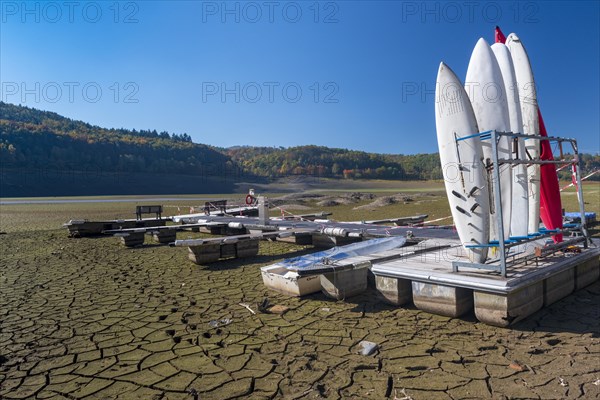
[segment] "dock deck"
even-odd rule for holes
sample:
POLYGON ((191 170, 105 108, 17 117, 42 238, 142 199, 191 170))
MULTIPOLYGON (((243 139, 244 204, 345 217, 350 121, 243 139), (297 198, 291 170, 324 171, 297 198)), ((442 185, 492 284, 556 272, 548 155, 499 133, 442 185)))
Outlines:
MULTIPOLYGON (((596 281, 600 276, 600 249, 597 242, 588 248, 579 247, 576 253, 558 252, 542 257, 531 257, 532 249, 523 253, 513 261, 505 279, 496 272, 465 268, 457 272, 453 271, 452 262, 458 260, 468 262, 458 242, 449 247, 433 251, 423 251, 418 254, 404 256, 388 261, 374 262, 371 266, 371 271, 375 276, 378 291, 390 302, 397 305, 405 304, 412 300, 417 307, 433 313, 456 317, 473 310, 480 321, 497 326, 507 326, 530 315, 542 308, 596 281)), ((421 248, 439 241, 425 241, 416 246, 421 248)))
POLYGON ((330 297, 343 298, 366 290, 368 280, 383 299, 392 305, 401 306, 412 302, 417 307, 430 313, 453 317, 457 317, 473 311, 479 320, 490 325, 506 327, 600 279, 600 241, 595 241, 587 248, 581 246, 574 248, 574 252, 557 251, 543 256, 536 256, 536 252, 544 246, 543 240, 516 249, 516 253, 511 259, 506 278, 497 271, 461 267, 459 271, 454 270, 453 261, 469 262, 458 239, 426 239, 417 244, 342 259, 332 263, 315 260, 315 264, 307 268, 295 270, 276 264, 261 269, 264 283, 272 289, 294 296, 301 296, 321 290, 330 297))
POLYGON ((100 221, 78 220, 71 220, 63 225, 63 226, 67 228, 70 237, 77 237, 101 235, 103 231, 110 230, 124 229, 143 228, 160 226, 164 226, 171 218, 145 218, 141 219, 124 219, 100 221))

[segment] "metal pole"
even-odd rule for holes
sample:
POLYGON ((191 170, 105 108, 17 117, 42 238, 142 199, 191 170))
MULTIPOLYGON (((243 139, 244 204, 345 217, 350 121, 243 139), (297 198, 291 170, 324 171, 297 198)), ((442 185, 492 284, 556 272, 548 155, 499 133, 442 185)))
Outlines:
POLYGON ((269 223, 269 218, 267 206, 267 201, 266 197, 262 196, 258 196, 258 202, 259 220, 259 224, 264 225, 268 225, 269 223))
POLYGON ((581 230, 586 240, 584 242, 584 248, 588 248, 588 234, 586 225, 586 221, 584 205, 583 194, 581 183, 579 156, 577 143, 576 141, 573 145, 574 152, 577 161, 576 168, 576 172, 577 190, 581 222, 581 230))
POLYGON ((493 184, 494 188, 495 205, 498 231, 498 239, 500 255, 500 264, 502 277, 506 277, 506 264, 505 249, 504 232, 502 210, 500 175, 500 166, 498 160, 498 137, 497 133, 494 129, 491 133, 491 138, 494 180, 493 184))
POLYGON ((504 164, 511 164, 515 165, 522 164, 528 164, 532 165, 537 164, 537 165, 548 164, 557 164, 555 165, 562 164, 571 164, 574 162, 571 160, 524 160, 526 161, 519 160, 503 159, 499 159, 499 163, 500 162, 504 164))

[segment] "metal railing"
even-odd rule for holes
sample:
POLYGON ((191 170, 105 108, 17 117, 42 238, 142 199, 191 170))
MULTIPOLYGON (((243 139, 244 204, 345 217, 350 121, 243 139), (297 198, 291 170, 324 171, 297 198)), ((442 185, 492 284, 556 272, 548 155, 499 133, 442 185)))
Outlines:
MULTIPOLYGON (((498 237, 502 240, 492 240, 485 244, 464 245, 468 248, 497 248, 499 252, 499 257, 486 263, 473 263, 458 261, 452 261, 453 272, 458 272, 458 267, 464 267, 497 271, 506 278, 509 254, 506 253, 513 247, 521 246, 527 243, 561 234, 569 234, 578 233, 584 237, 583 244, 587 249, 589 238, 587 230, 580 172, 579 168, 575 168, 578 194, 579 209, 581 216, 581 223, 565 225, 562 229, 541 229, 537 232, 530 233, 526 236, 512 236, 506 241, 503 223, 503 215, 501 196, 500 166, 504 164, 515 165, 523 164, 530 165, 559 164, 570 164, 578 166, 579 156, 577 143, 575 139, 534 135, 527 135, 516 133, 491 130, 455 139, 457 143, 460 141, 477 139, 491 141, 493 178, 494 201, 496 206, 496 221, 490 221, 497 224, 498 237), (542 160, 538 157, 534 158, 526 151, 527 158, 517 154, 515 159, 498 158, 498 142, 503 137, 509 137, 513 139, 515 149, 518 149, 517 140, 524 140, 547 141, 559 144, 560 152, 560 160, 542 160), (573 154, 566 158, 563 153, 563 142, 571 145, 573 154)), ((570 239, 552 247, 554 251, 559 250, 573 244, 582 242, 581 238, 570 239)))

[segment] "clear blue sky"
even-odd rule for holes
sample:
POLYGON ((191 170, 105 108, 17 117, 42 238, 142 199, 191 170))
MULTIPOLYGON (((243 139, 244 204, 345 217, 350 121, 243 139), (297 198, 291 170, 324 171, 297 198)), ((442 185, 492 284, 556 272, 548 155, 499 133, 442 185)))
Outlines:
POLYGON ((0 77, 3 101, 52 111, 100 126, 151 129, 190 134, 194 141, 220 146, 247 145, 282 146, 313 144, 377 152, 406 154, 437 151, 434 115, 434 90, 438 64, 443 60, 464 79, 471 51, 480 36, 493 43, 494 25, 500 25, 506 35, 514 31, 522 39, 530 55, 538 88, 538 97, 550 134, 578 138, 582 151, 600 152, 600 41, 600 6, 598 1, 503 2, 341 1, 334 2, 290 1, 224 2, 198 1, 115 1, 41 2, 1 1, 0 77))

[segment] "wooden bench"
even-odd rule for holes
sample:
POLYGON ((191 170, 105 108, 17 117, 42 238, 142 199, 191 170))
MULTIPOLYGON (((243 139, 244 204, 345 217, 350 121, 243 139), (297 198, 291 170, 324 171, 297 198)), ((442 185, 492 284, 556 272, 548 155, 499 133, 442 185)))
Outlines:
POLYGON ((161 219, 162 217, 161 215, 163 210, 163 206, 161 205, 144 205, 140 206, 136 206, 136 218, 141 221, 143 213, 144 214, 155 214, 157 219, 161 219))
POLYGON ((226 210, 227 200, 218 200, 216 201, 209 201, 205 202, 204 211, 206 215, 209 215, 211 211, 215 211, 217 210, 223 213, 226 213, 226 210))

